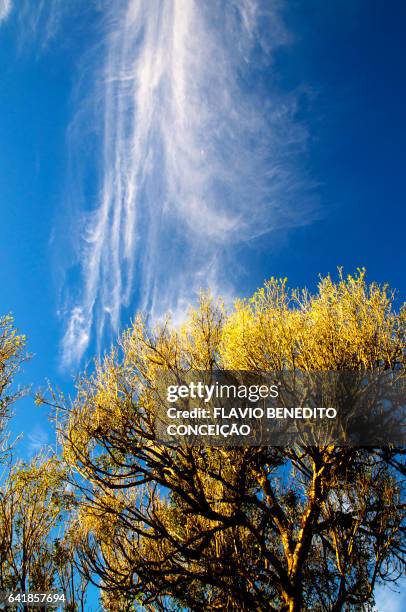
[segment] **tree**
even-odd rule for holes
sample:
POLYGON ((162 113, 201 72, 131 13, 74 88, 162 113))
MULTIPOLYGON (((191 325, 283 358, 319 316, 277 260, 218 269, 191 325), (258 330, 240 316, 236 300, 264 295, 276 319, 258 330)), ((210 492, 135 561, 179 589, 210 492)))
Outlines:
POLYGON ((123 336, 118 347, 97 366, 93 375, 82 377, 74 403, 63 403, 66 418, 62 431, 65 458, 72 471, 72 482, 79 496, 75 530, 81 571, 90 579, 101 581, 106 609, 128 609, 129 602, 140 601, 147 609, 234 610, 369 610, 373 607, 375 585, 380 581, 396 581, 404 568, 404 508, 401 477, 404 473, 402 449, 313 446, 231 448, 164 445, 156 441, 155 418, 158 409, 160 372, 165 369, 181 376, 191 370, 277 370, 306 371, 395 369, 404 377, 406 307, 394 312, 394 295, 387 286, 367 285, 363 269, 353 276, 320 279, 317 294, 289 289, 285 280, 272 279, 250 299, 238 301, 231 312, 205 294, 180 330, 167 322, 151 331, 141 316, 123 336))
POLYGON ((86 585, 78 580, 75 574, 73 561, 74 551, 66 532, 72 496, 66 490, 66 483, 63 464, 56 456, 39 455, 28 463, 18 462, 12 465, 0 489, 0 590, 36 591, 45 592, 55 589, 63 591, 66 597, 66 609, 72 611, 83 610, 83 600, 86 589, 86 585))
POLYGON ((27 463, 15 461, 9 445, 6 427, 14 403, 25 393, 26 389, 15 387, 15 377, 24 361, 29 357, 25 352, 26 338, 17 332, 11 316, 0 317, 0 459, 3 465, 0 481, 0 591, 16 590, 25 591, 30 590, 47 591, 54 588, 61 589, 66 595, 67 602, 65 607, 69 611, 84 610, 84 602, 87 584, 78 577, 73 559, 75 552, 67 528, 72 497, 66 489, 63 463, 55 455, 41 454, 27 463))
POLYGON ((53 585, 51 566, 52 566, 52 555, 48 543, 49 536, 58 519, 60 511, 59 502, 59 491, 63 486, 57 461, 52 458, 46 459, 38 458, 30 464, 17 464, 12 467, 9 476, 4 483, 1 498, 1 516, 0 527, 4 544, 1 568, 1 573, 5 581, 1 589, 12 588, 24 591, 28 589, 49 590, 53 585))
POLYGON ((25 353, 26 338, 15 330, 12 316, 0 316, 0 455, 4 460, 7 449, 7 436, 5 432, 5 427, 8 420, 11 415, 11 408, 15 401, 24 393, 24 389, 13 389, 14 378, 23 363, 28 357, 25 353))

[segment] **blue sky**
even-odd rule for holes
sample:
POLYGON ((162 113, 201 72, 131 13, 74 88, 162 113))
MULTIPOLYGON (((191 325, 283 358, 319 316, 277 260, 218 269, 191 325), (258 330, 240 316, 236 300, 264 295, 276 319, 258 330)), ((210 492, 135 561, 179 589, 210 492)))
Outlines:
MULTIPOLYGON (((318 274, 366 266, 370 280, 388 281, 404 300, 406 81, 404 77, 406 4, 400 1, 342 0, 292 0, 288 2, 249 0, 199 2, 124 0, 117 2, 74 0, 0 0, 0 311, 13 313, 35 356, 25 370, 23 381, 44 387, 46 377, 69 391, 73 374, 111 341, 139 307, 157 318, 170 309, 179 321, 200 287, 208 284, 228 299, 254 291, 268 276, 288 276, 292 284, 314 287, 318 274)), ((20 447, 23 454, 53 440, 45 412, 27 399, 18 406, 13 428, 26 432, 20 447)))

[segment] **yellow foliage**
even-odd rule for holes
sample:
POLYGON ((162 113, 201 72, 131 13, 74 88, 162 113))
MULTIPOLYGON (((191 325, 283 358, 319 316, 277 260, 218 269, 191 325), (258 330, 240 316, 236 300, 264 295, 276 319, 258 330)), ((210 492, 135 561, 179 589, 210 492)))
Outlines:
POLYGON ((270 595, 275 599, 275 609, 287 609, 295 598, 305 571, 309 582, 327 580, 322 608, 328 610, 337 590, 335 580, 347 562, 347 579, 360 575, 359 583, 354 579, 354 595, 361 604, 368 600, 370 584, 354 550, 361 549, 371 566, 382 563, 391 546, 397 543, 399 510, 396 504, 397 486, 387 475, 387 457, 352 448, 233 448, 169 447, 157 441, 155 421, 161 401, 161 381, 167 373, 180 380, 193 370, 237 370, 264 371, 297 369, 307 371, 366 370, 377 366, 389 369, 404 363, 406 308, 394 311, 395 294, 385 285, 367 284, 364 269, 345 277, 340 269, 337 281, 328 276, 320 279, 316 292, 289 288, 286 279, 272 278, 249 299, 237 300, 228 312, 222 301, 202 292, 197 308, 191 309, 184 324, 176 329, 169 319, 151 329, 140 314, 122 337, 118 347, 98 365, 92 377, 83 376, 63 430, 65 460, 79 474, 86 498, 79 507, 77 536, 90 573, 104 567, 102 579, 113 591, 119 583, 123 593, 129 584, 137 595, 164 593, 177 597, 184 607, 197 601, 195 609, 252 609, 252 603, 262 597, 261 609, 268 609, 270 595), (377 557, 358 526, 375 529, 376 498, 380 500, 380 519, 387 535, 377 557), (353 525, 346 513, 349 498, 358 518, 353 525), (244 596, 237 595, 230 562, 244 596), (312 538, 312 530, 318 528, 318 538, 312 538), (337 526, 338 511, 343 522, 337 526))

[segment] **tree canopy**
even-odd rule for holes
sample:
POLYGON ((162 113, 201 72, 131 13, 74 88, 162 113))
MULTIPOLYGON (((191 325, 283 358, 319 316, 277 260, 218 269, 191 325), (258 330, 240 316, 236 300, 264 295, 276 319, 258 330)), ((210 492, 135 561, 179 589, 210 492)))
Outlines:
POLYGON ((15 401, 24 393, 24 389, 14 388, 15 377, 22 363, 27 357, 25 350, 26 339, 24 335, 19 334, 14 325, 13 318, 9 315, 5 316, 0 316, 0 457, 4 458, 7 448, 7 439, 5 428, 8 420, 11 415, 11 408, 15 401))
POLYGON ((93 374, 81 376, 76 399, 62 404, 65 416, 59 430, 63 440, 63 453, 77 497, 77 511, 73 519, 79 569, 90 580, 100 581, 106 610, 126 609, 137 601, 147 609, 234 610, 372 610, 376 583, 397 580, 404 570, 404 503, 402 495, 403 449, 315 446, 225 448, 181 445, 176 447, 157 442, 155 425, 160 372, 166 369, 181 374, 193 370, 274 370, 280 368, 302 371, 396 369, 404 377, 406 308, 394 309, 395 295, 387 286, 367 283, 363 269, 351 277, 321 278, 316 293, 289 288, 285 280, 271 279, 252 298, 238 301, 228 310, 221 300, 202 293, 199 304, 180 328, 172 325, 169 319, 152 329, 140 315, 109 355, 97 364, 93 374))
MULTIPOLYGON (((0 317, 0 421, 2 470, 0 476, 0 590, 4 592, 50 591, 55 588, 65 594, 66 610, 73 612, 83 610, 86 593, 86 584, 78 575, 74 562, 75 551, 69 533, 69 518, 74 498, 67 488, 66 467, 60 458, 48 450, 26 461, 15 460, 16 448, 8 443, 7 423, 11 415, 12 405, 25 393, 25 389, 17 386, 16 378, 21 365, 29 357, 25 351, 26 338, 17 331, 11 316, 0 317)), ((27 610, 39 608, 24 606, 27 610)))

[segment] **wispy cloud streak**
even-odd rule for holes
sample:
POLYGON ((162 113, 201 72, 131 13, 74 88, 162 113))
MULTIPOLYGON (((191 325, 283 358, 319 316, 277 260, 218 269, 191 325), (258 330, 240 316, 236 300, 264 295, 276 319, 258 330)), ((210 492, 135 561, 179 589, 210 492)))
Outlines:
POLYGON ((400 612, 405 609, 406 600, 405 579, 396 585, 398 591, 391 589, 388 585, 382 584, 378 585, 374 591, 375 601, 375 606, 374 610, 377 612, 400 612))
POLYGON ((20 52, 24 49, 31 49, 35 46, 37 57, 46 49, 51 41, 55 39, 57 35, 64 16, 69 12, 74 13, 76 9, 76 0, 72 0, 68 3, 63 0, 34 0, 19 0, 16 13, 19 26, 19 30, 18 43, 20 52))
POLYGON ((42 426, 36 425, 33 429, 28 435, 28 452, 30 456, 35 455, 44 450, 48 447, 49 443, 49 436, 47 432, 42 426))
POLYGON ((199 287, 209 284, 224 291, 233 291, 233 247, 278 229, 297 226, 311 221, 310 202, 306 195, 309 185, 299 162, 306 148, 307 130, 293 119, 298 106, 295 93, 280 93, 273 85, 273 51, 290 40, 282 21, 277 1, 241 0, 202 2, 198 0, 129 0, 105 16, 104 38, 85 69, 97 75, 92 96, 100 110, 97 121, 102 128, 99 167, 99 194, 93 208, 81 217, 79 260, 81 268, 80 292, 65 304, 66 329, 62 345, 64 364, 70 364, 82 358, 94 331, 99 340, 107 328, 118 329, 122 309, 134 303, 156 316, 167 309, 180 310, 199 287), (96 72, 101 52, 105 55, 102 71, 96 72))
POLYGON ((12 4, 11 0, 0 0, 0 24, 7 19, 10 13, 12 8, 12 4))

